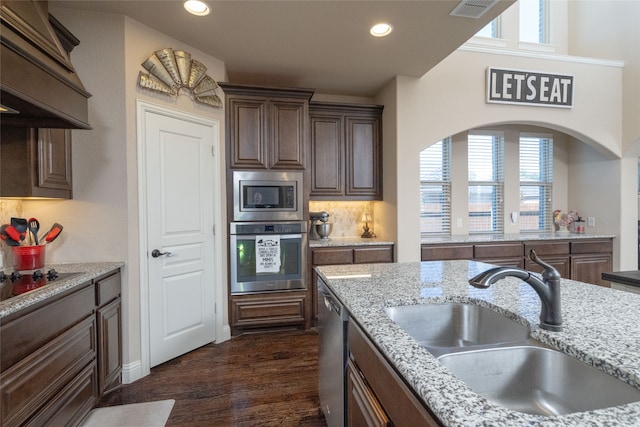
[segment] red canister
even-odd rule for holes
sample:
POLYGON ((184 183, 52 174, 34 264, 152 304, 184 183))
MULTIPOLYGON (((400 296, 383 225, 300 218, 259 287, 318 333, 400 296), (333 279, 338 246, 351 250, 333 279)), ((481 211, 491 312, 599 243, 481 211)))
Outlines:
POLYGON ((19 246, 11 247, 13 258, 13 268, 18 271, 23 270, 31 270, 43 268, 45 264, 45 245, 39 245, 37 246, 19 246))

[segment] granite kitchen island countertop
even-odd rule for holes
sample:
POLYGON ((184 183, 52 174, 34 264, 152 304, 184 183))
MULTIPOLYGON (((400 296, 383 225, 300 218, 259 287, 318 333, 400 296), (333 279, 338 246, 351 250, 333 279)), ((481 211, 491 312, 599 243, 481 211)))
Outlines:
POLYGON ((55 269, 59 273, 79 273, 67 279, 60 279, 43 286, 20 295, 15 296, 0 302, 0 319, 66 291, 124 266, 125 262, 96 262, 90 263, 47 264, 41 269, 44 273, 51 269, 55 269))
POLYGON ((363 329, 375 345, 429 409, 446 426, 573 426, 596 425, 619 426, 640 425, 640 402, 602 409, 559 416, 531 415, 501 407, 488 401, 474 392, 459 380, 430 353, 387 317, 383 308, 390 306, 421 304, 436 302, 468 302, 486 307, 530 327, 531 337, 600 369, 640 389, 640 336, 636 333, 640 318, 640 295, 625 292, 565 279, 561 280, 563 332, 550 332, 539 328, 540 301, 534 289, 514 277, 501 280, 486 289, 477 289, 468 285, 468 279, 492 266, 476 261, 432 261, 410 263, 349 265, 316 267, 319 274, 345 306, 352 317, 363 329))

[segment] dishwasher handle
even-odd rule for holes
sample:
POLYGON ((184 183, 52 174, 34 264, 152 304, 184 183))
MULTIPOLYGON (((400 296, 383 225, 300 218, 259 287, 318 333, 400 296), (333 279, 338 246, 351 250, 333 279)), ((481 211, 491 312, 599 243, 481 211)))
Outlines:
POLYGON ((340 317, 341 315, 342 307, 337 303, 333 297, 323 292, 323 296, 325 307, 329 310, 327 311, 332 311, 336 313, 336 315, 340 317))

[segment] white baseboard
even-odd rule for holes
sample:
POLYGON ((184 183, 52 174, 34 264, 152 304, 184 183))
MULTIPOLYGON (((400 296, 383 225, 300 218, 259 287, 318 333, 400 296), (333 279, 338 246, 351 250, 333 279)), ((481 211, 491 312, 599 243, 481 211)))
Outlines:
POLYGON ((221 343, 230 339, 231 337, 231 330, 229 325, 227 324, 228 325, 224 325, 222 329, 222 335, 221 339, 216 341, 217 344, 221 343))
POLYGON ((143 377, 142 372, 142 365, 140 360, 127 364, 123 364, 122 371, 122 380, 123 384, 129 384, 134 382, 138 380, 143 377))

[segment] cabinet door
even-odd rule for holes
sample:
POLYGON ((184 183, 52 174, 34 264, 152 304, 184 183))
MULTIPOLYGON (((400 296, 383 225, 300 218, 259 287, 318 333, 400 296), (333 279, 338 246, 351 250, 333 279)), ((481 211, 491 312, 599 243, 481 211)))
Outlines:
POLYGON ((350 358, 347 365, 347 425, 355 427, 382 427, 391 426, 390 421, 379 402, 371 390, 364 381, 359 371, 350 358))
POLYGON ((118 387, 121 385, 122 355, 121 342, 122 344, 121 309, 121 300, 119 297, 103 307, 97 310, 98 340, 98 375, 99 393, 101 395, 118 387))
POLYGON ((71 162, 71 135, 70 130, 62 129, 38 129, 9 127, 3 126, 1 130, 0 161, 0 197, 38 197, 71 199, 72 195, 71 162))
POLYGON ((344 196, 344 156, 343 123, 341 116, 321 116, 311 116, 310 120, 311 136, 311 184, 310 197, 325 196, 344 196))
POLYGON ((38 129, 38 186, 42 188, 64 190, 69 192, 69 199, 71 196, 72 185, 71 150, 71 131, 66 129, 38 129))
POLYGON ((602 279, 602 273, 607 272, 611 272, 612 268, 612 264, 611 255, 605 254, 596 254, 592 255, 577 255, 571 257, 571 279, 583 282, 594 284, 605 287, 610 287, 610 283, 607 281, 602 279))
MULTIPOLYGON (((556 269, 562 278, 571 278, 570 267, 570 256, 546 256, 540 258, 546 263, 550 265, 556 269)), ((525 265, 525 269, 534 272, 542 273, 544 269, 539 265, 532 261, 526 258, 525 265)))
POLYGON ((382 199, 381 183, 380 140, 380 122, 379 118, 346 117, 346 187, 345 196, 350 197, 367 196, 367 199, 382 199))
POLYGON ((228 99, 227 124, 229 158, 230 168, 239 168, 266 169, 267 165, 267 116, 268 100, 258 98, 233 98, 228 99))
POLYGON ((271 141, 269 148, 270 152, 270 166, 274 169, 305 169, 306 124, 308 113, 307 102, 299 100, 272 100, 270 103, 270 125, 271 133, 270 137, 271 141))

